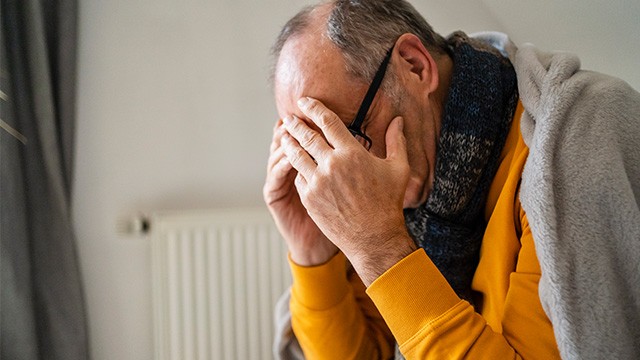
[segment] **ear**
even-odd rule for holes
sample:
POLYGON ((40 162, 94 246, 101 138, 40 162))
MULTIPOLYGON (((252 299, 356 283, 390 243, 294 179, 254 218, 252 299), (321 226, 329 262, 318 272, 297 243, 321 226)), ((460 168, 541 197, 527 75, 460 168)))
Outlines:
POLYGON ((414 34, 407 33, 400 36, 396 42, 394 52, 398 59, 399 72, 404 76, 408 76, 408 81, 430 93, 434 92, 438 87, 439 82, 438 69, 435 59, 422 43, 420 39, 414 34))

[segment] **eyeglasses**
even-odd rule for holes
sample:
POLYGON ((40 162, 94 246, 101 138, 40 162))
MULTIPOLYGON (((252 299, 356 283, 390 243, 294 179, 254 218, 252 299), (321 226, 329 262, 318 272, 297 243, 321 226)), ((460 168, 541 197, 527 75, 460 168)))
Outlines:
POLYGON ((369 88, 367 91, 365 96, 354 119, 348 127, 349 130, 354 137, 368 150, 371 148, 372 140, 360 130, 366 116, 385 75, 395 44, 387 51, 384 59, 379 67, 369 88))

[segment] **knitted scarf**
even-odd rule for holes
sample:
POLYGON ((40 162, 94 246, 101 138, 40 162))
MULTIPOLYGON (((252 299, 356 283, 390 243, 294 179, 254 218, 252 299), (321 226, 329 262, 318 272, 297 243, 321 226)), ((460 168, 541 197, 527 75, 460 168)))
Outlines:
POLYGON ((463 32, 455 32, 448 39, 454 64, 449 93, 445 104, 437 153, 433 186, 426 202, 417 208, 404 210, 406 226, 417 245, 423 248, 459 296, 471 302, 471 282, 479 260, 479 252, 486 225, 484 218, 484 210, 487 194, 498 167, 500 155, 510 128, 518 98, 516 76, 512 65, 500 52, 484 43, 468 38, 463 32))

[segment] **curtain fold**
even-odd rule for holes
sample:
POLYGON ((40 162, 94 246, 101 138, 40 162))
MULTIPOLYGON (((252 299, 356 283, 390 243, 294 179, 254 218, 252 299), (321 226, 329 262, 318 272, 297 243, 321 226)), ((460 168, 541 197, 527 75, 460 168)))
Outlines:
POLYGON ((2 35, 0 42, 2 53, 0 79, 1 159, 0 210, 1 230, 0 247, 1 292, 0 301, 0 357, 8 359, 85 359, 89 358, 85 307, 75 239, 70 216, 70 197, 72 186, 75 109, 75 90, 77 27, 77 0, 1 0, 2 35))

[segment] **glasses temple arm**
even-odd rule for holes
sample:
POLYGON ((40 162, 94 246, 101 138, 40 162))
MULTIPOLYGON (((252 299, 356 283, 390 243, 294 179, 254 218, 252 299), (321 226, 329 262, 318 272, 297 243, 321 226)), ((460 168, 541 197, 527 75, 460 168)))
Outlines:
POLYGON ((371 85, 368 90, 362 103, 354 120, 349 127, 351 128, 360 129, 361 126, 364 119, 381 83, 384 78, 387 68, 387 66, 390 60, 395 44, 387 51, 385 58, 376 73, 373 80, 371 85))

